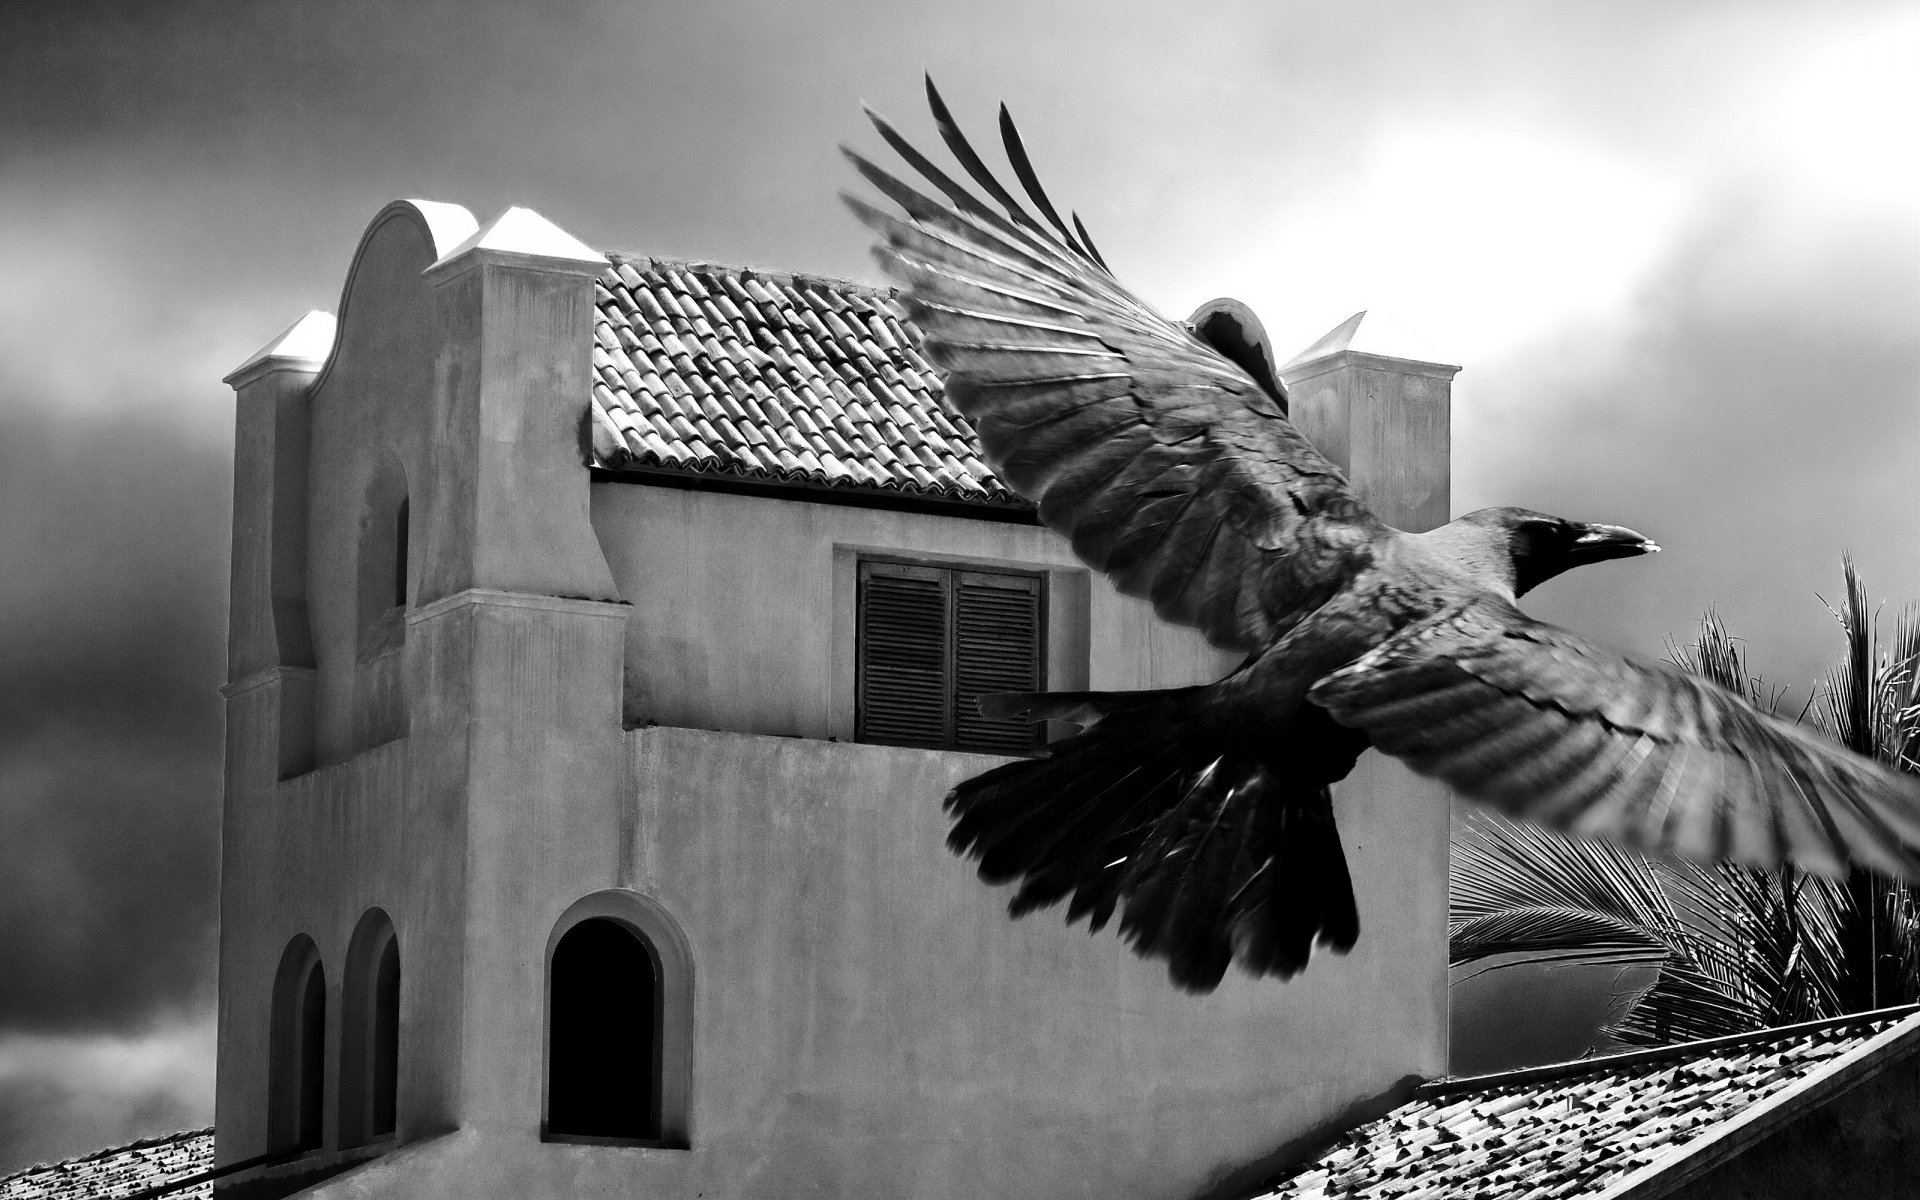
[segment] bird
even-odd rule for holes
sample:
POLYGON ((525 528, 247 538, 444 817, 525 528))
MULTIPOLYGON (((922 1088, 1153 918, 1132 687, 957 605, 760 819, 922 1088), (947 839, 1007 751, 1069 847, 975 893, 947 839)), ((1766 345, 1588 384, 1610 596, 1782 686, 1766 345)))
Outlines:
POLYGON ((1920 880, 1920 779, 1863 758, 1666 663, 1645 663, 1523 613, 1518 600, 1573 567, 1655 553, 1659 545, 1634 530, 1512 507, 1484 508, 1422 533, 1394 529, 1369 510, 1342 472, 1288 420, 1289 395, 1235 302, 1180 323, 1161 316, 1116 279, 1076 213, 1064 220, 1043 189, 1005 104, 999 110, 1000 141, 1027 203, 1002 183, 967 140, 929 76, 926 95, 939 136, 968 182, 954 178, 869 107, 878 135, 924 181, 917 187, 845 146, 852 168, 898 212, 844 192, 944 380, 944 398, 972 424, 986 462, 1092 570, 1245 661, 1212 685, 1129 692, 999 694, 979 701, 988 718, 1069 721, 1079 732, 957 784, 946 796, 950 845, 991 885, 1015 884, 1008 911, 1015 918, 1065 902, 1067 922, 1111 923, 1139 956, 1164 960, 1173 985, 1198 994, 1216 989, 1231 964, 1254 976, 1294 977, 1319 948, 1345 954, 1360 936, 1353 889, 1330 792, 1371 747, 1479 803, 1520 819, 1650 852, 1839 874, 1853 865, 1920 880))

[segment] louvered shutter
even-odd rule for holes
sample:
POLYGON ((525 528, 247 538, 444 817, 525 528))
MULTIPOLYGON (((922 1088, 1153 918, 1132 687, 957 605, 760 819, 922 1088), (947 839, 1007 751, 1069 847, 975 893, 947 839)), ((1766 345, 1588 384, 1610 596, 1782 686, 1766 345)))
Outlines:
POLYGON ((956 571, 954 598, 955 749, 1005 754, 1027 753, 1038 746, 1044 726, 1019 721, 989 720, 978 714, 977 701, 982 694, 1009 691, 1033 691, 1042 688, 1040 648, 1041 610, 1040 580, 1035 577, 956 571))
POLYGON ((1044 589, 1039 575, 988 572, 862 559, 858 574, 856 738, 865 742, 1007 754, 1029 753, 1042 743, 1042 727, 1020 722, 985 720, 976 709, 980 694, 1043 689, 1044 589))
POLYGON ((859 579, 857 691, 857 738, 863 742, 938 747, 948 744, 950 733, 950 639, 948 635, 949 573, 939 569, 878 562, 861 562, 859 579))

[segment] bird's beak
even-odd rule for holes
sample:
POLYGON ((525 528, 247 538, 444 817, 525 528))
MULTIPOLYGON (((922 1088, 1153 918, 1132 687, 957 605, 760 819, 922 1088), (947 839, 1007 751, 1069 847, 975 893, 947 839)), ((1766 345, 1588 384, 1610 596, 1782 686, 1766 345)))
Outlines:
POLYGON ((1661 549, 1656 543, 1633 530, 1619 526, 1599 524, 1589 524, 1573 544, 1573 552, 1578 561, 1584 563, 1656 553, 1661 549))

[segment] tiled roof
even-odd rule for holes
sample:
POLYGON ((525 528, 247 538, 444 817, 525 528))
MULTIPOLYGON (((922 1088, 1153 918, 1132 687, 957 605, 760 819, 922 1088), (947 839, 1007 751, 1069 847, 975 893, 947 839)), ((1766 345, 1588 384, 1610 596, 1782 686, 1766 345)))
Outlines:
POLYGON ((1636 1172, 1812 1074, 1914 1013, 1909 1009, 1680 1046, 1634 1052, 1500 1075, 1424 1085, 1411 1100, 1379 1119, 1351 1131, 1276 1186, 1257 1195, 1278 1200, 1328 1200, 1340 1196, 1376 1200, 1447 1200, 1596 1197, 1636 1172))
POLYGON ((211 1195, 212 1181, 202 1178, 213 1167, 214 1135, 212 1128, 179 1133, 93 1153, 59 1163, 32 1167, 0 1180, 0 1200, 129 1200, 133 1197, 151 1200, 204 1200, 211 1195))
POLYGON ((942 406, 940 376, 918 351, 920 336, 886 290, 834 280, 610 254, 613 265, 597 282, 592 410, 594 466, 612 469, 639 467, 988 502, 1018 503, 980 458, 975 436, 962 417, 942 406))

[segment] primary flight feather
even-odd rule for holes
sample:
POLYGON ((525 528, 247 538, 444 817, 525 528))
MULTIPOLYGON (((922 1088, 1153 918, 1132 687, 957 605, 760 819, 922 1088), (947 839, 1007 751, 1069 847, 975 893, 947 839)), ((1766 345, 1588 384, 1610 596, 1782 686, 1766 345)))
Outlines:
POLYGON ((986 881, 1016 883, 1012 915, 1057 903, 1098 930, 1113 918, 1138 953, 1166 959, 1176 984, 1208 991, 1234 960, 1253 974, 1295 974, 1317 944, 1348 950, 1360 925, 1328 791, 1370 746, 1514 816, 1650 850, 1839 873, 1850 863, 1920 879, 1920 783, 1765 714, 1718 687, 1665 665, 1645 665, 1522 614, 1517 598, 1571 567, 1659 549, 1635 531, 1513 508, 1482 509, 1425 534, 1395 530, 1367 510, 1346 479, 1288 420, 1286 391, 1242 337, 1162 319, 1113 277, 1076 216, 1063 220, 1041 186, 1004 106, 999 119, 1007 157, 1036 217, 974 152, 929 79, 926 93, 941 137, 982 200, 870 111, 877 130, 938 199, 848 150, 853 165, 902 215, 847 197, 855 213, 880 235, 878 259, 897 278, 951 403, 973 423, 988 463, 1086 563, 1159 614, 1248 659, 1214 685, 1160 691, 987 697, 988 716, 1070 720, 1085 727, 1038 759, 1008 764, 960 784, 949 796, 953 848, 976 858, 986 881))

